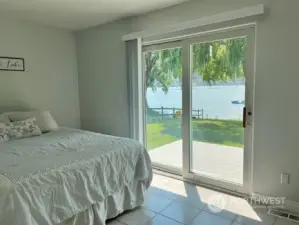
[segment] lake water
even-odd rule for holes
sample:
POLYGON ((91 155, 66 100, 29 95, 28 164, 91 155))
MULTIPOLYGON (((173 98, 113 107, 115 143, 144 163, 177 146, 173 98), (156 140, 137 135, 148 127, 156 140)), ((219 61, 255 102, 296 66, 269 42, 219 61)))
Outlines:
MULTIPOLYGON (((193 87, 192 92, 192 109, 203 109, 204 113, 204 118, 215 119, 236 119, 241 120, 242 118, 244 104, 232 104, 232 101, 243 101, 245 98, 245 85, 230 85, 226 86, 207 86, 193 87)), ((182 93, 181 88, 177 87, 171 87, 166 95, 162 90, 158 90, 154 92, 149 88, 147 91, 147 98, 148 104, 150 108, 171 107, 182 108, 182 93)))

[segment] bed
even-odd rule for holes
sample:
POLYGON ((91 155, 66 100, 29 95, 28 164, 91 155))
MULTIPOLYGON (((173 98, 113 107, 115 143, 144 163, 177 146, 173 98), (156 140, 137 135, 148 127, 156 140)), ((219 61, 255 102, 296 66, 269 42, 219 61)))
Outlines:
POLYGON ((60 128, 59 130, 47 133, 40 136, 9 141, 0 144, 0 225, 104 225, 106 220, 115 217, 125 211, 141 205, 144 200, 144 193, 151 183, 152 177, 152 171, 150 159, 146 150, 136 141, 128 139, 68 128, 60 128))

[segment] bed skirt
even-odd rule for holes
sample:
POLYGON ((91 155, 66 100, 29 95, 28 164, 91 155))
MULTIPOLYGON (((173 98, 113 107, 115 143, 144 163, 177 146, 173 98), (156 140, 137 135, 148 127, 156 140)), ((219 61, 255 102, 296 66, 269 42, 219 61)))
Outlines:
POLYGON ((105 225, 107 220, 115 217, 127 210, 133 209, 141 205, 144 201, 144 195, 146 188, 142 181, 133 181, 130 185, 122 187, 119 191, 112 194, 108 198, 101 202, 97 202, 92 205, 84 211, 66 220, 59 224, 60 225, 105 225))

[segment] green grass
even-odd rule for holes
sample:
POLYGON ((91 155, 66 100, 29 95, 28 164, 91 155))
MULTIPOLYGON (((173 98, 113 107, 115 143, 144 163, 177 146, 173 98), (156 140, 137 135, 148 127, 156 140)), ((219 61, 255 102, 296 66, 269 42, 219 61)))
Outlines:
MULTIPOLYGON (((192 124, 193 130, 193 140, 210 143, 239 147, 243 147, 244 140, 243 135, 242 121, 232 120, 203 120, 193 119, 192 124)), ((150 150, 160 146, 182 139, 181 119, 168 119, 170 120, 159 121, 161 122, 147 124, 147 148, 150 150)))

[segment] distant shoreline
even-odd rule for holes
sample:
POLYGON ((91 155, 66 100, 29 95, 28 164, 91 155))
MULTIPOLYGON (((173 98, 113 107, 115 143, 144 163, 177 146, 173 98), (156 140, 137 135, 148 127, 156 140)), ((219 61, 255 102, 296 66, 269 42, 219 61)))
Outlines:
MULTIPOLYGON (((193 83, 192 87, 216 87, 231 86, 243 86, 246 84, 244 83, 240 83, 236 84, 214 84, 210 85, 208 84, 194 85, 193 83)), ((173 86, 170 86, 170 88, 181 88, 181 86, 177 85, 173 86)))

